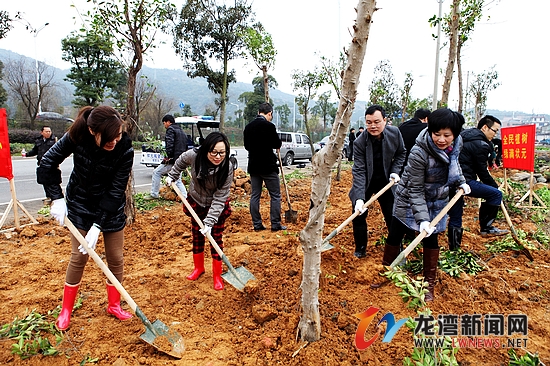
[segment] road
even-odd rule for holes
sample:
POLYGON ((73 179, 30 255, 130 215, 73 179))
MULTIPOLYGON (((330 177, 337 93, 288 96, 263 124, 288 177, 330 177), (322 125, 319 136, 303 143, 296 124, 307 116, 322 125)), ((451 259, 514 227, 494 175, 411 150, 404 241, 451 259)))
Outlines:
MULTIPOLYGON (((42 207, 42 201, 45 197, 43 187, 36 182, 36 157, 25 158, 19 157, 12 157, 12 162, 16 195, 18 200, 33 214, 42 207)), ((147 167, 139 163, 141 158, 141 151, 136 151, 133 165, 134 181, 134 185, 136 192, 147 192, 150 190, 153 168, 147 167)), ((11 199, 10 185, 8 179, 0 178, 0 217, 9 203, 11 199)), ((72 155, 61 164, 62 178, 62 187, 64 190, 68 181, 73 165, 72 155)), ((245 170, 247 165, 247 151, 243 148, 236 148, 239 166, 245 170)))

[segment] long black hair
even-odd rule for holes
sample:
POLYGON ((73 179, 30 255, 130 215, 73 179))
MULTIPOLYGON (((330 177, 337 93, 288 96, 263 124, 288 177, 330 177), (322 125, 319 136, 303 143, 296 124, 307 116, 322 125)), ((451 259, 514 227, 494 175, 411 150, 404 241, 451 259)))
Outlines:
POLYGON ((211 132, 204 140, 201 144, 200 148, 197 149, 197 156, 195 162, 195 171, 197 175, 197 179, 202 188, 206 188, 206 179, 209 179, 210 175, 209 173, 210 169, 216 169, 216 166, 212 164, 208 158, 208 154, 212 151, 217 143, 222 142, 224 143, 226 153, 224 158, 221 163, 217 166, 217 170, 213 177, 216 181, 216 187, 221 190, 229 174, 229 167, 230 145, 226 136, 220 132, 211 132))

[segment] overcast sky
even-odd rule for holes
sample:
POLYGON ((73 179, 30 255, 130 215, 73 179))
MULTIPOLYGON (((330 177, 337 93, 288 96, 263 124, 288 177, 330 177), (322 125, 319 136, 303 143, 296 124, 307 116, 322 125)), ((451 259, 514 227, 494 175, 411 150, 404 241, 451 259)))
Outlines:
MULTIPOLYGON (((547 18, 550 11, 550 0, 499 0, 491 3, 484 16, 464 48, 462 57, 465 83, 468 73, 482 73, 495 64, 501 86, 488 94, 487 108, 532 113, 550 113, 549 97, 550 75, 548 68, 548 41, 550 34, 547 18)), ((293 70, 311 70, 320 63, 316 53, 335 59, 342 48, 348 46, 351 39, 349 30, 354 24, 356 0, 255 0, 252 5, 257 18, 272 35, 278 54, 275 67, 270 73, 277 79, 281 91, 293 93, 291 74, 293 70)), ((431 35, 437 31, 429 26, 428 19, 438 12, 438 0, 378 0, 369 37, 366 56, 360 80, 358 100, 368 100, 368 87, 371 82, 374 67, 383 59, 390 60, 397 83, 401 86, 406 72, 411 72, 414 79, 412 94, 419 99, 433 94, 436 42, 431 35)), ((37 30, 49 21, 48 26, 38 32, 36 38, 19 22, 0 43, 0 47, 31 57, 38 55, 38 60, 66 70, 70 65, 61 60, 61 39, 83 24, 76 9, 83 13, 90 7, 85 0, 24 0, 19 1, 3 1, 2 8, 13 16, 16 11, 24 12, 24 18, 37 30)), ((173 53, 169 36, 163 36, 167 44, 154 52, 145 63, 150 67, 180 69, 183 62, 173 53)), ((230 66, 236 69, 238 81, 250 83, 256 72, 252 64, 248 66, 241 62, 233 62, 230 66)), ((442 47, 440 55, 440 68, 444 70, 449 49, 442 47)), ((454 109, 458 101, 455 93, 451 95, 449 106, 454 109)), ((443 0, 443 13, 448 13, 451 0, 443 0)), ((183 0, 173 1, 180 10, 183 0)), ((441 85, 437 96, 441 98, 441 85)), ((455 81, 451 89, 457 89, 455 81)), ((440 74, 439 86, 443 79, 440 74)))

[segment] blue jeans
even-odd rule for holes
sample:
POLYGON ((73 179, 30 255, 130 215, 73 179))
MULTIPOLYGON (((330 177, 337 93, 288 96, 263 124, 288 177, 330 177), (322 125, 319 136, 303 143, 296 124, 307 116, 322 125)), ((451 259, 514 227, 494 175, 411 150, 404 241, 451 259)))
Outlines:
POLYGON ((251 188, 252 190, 250 200, 250 212, 253 224, 256 229, 262 226, 262 220, 260 212, 260 199, 262 191, 262 185, 264 182, 270 196, 270 219, 272 227, 276 227, 281 225, 281 204, 280 181, 279 176, 277 172, 266 174, 250 174, 251 182, 251 188))
MULTIPOLYGON (((167 176, 174 164, 161 164, 156 168, 155 168, 152 174, 152 185, 150 195, 155 198, 159 198, 160 185, 162 176, 167 176)), ((181 172, 179 178, 175 181, 176 185, 180 190, 181 192, 185 194, 186 190, 181 180, 181 172)))
MULTIPOLYGON (((471 192, 468 196, 477 198, 481 198, 485 200, 486 204, 493 206, 500 206, 502 199, 502 193, 499 189, 482 183, 476 180, 471 180, 466 182, 471 187, 471 192)), ((462 227, 462 218, 464 202, 462 195, 452 208, 448 211, 449 219, 449 227, 455 227, 459 228, 462 227)), ((450 192, 451 196, 455 194, 454 192, 450 192)))

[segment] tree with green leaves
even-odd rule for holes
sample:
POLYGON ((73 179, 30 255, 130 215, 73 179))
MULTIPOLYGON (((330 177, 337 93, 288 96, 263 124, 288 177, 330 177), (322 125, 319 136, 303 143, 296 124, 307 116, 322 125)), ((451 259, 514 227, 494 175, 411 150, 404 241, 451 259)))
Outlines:
POLYGON ((298 96, 296 97, 296 101, 299 106, 299 110, 303 117, 305 128, 310 141, 310 147, 313 155, 315 151, 312 140, 311 128, 308 123, 308 115, 310 110, 309 103, 316 97, 318 90, 325 82, 325 74, 316 67, 313 71, 304 71, 294 70, 291 76, 293 80, 293 90, 298 92, 298 96))
POLYGON ((396 82, 389 60, 381 60, 374 69, 374 75, 370 85, 369 86, 369 103, 381 105, 386 111, 387 115, 393 119, 398 111, 401 109, 398 102, 399 88, 396 82))
POLYGON ((92 31, 88 31, 84 34, 71 33, 67 38, 62 39, 62 60, 69 62, 73 65, 70 70, 65 79, 70 82, 75 86, 73 105, 77 107, 90 106, 96 106, 103 102, 104 98, 108 96, 109 91, 116 89, 120 80, 125 78, 121 75, 124 72, 123 67, 113 56, 113 44, 110 38, 104 34, 98 33, 92 31))
POLYGON ((192 78, 199 77, 205 78, 211 91, 219 96, 220 116, 220 130, 223 131, 227 98, 227 91, 229 83, 236 81, 234 70, 229 70, 229 61, 240 57, 245 44, 241 35, 253 19, 252 9, 246 0, 235 0, 232 5, 218 5, 216 0, 188 0, 181 9, 179 21, 174 30, 174 47, 184 61, 184 66, 188 71, 188 76, 192 78), (222 69, 217 69, 220 64, 222 69))
MULTIPOLYGON (((252 82, 253 88, 253 92, 244 92, 239 95, 238 100, 245 104, 243 115, 244 120, 249 122, 253 120, 257 116, 258 112, 259 105, 265 102, 264 78, 259 76, 254 78, 252 82)), ((277 86, 277 82, 273 76, 268 75, 268 87, 274 88, 277 86)), ((273 105, 273 100, 267 101, 273 105)))
POLYGON ((182 116, 190 117, 194 115, 191 106, 189 104, 185 104, 185 105, 182 111, 182 116))
MULTIPOLYGON (((4 106, 7 101, 8 96, 7 92, 1 83, 0 84, 0 107, 4 107, 4 106)), ((3 71, 4 65, 0 59, 0 81, 3 80, 3 71)))
POLYGON ((401 97, 401 112, 402 116, 401 123, 405 121, 407 112, 407 107, 408 109, 411 99, 411 91, 414 80, 412 74, 413 73, 406 73, 403 87, 400 91, 401 97))
POLYGON ((283 129, 288 129, 290 120, 289 119, 291 114, 291 110, 287 104, 282 104, 284 105, 279 105, 274 107, 274 109, 280 121, 280 128, 283 129))
POLYGON ((115 44, 126 67, 128 76, 127 83, 127 97, 125 115, 130 135, 134 135, 134 131, 137 124, 137 115, 135 95, 136 79, 143 65, 143 57, 150 50, 156 48, 156 38, 158 30, 166 31, 170 21, 173 17, 176 10, 173 4, 168 0, 86 0, 94 4, 95 8, 88 14, 91 19, 93 28, 104 33, 106 37, 112 36, 116 40, 115 44))
POLYGON ((468 95, 473 101, 475 108, 475 121, 479 121, 485 112, 488 92, 497 88, 500 84, 498 81, 498 73, 495 69, 494 71, 495 65, 487 71, 481 72, 483 73, 473 75, 473 80, 468 90, 468 95))
POLYGON ((320 117, 323 121, 322 132, 325 132, 331 115, 335 115, 336 111, 336 107, 334 105, 330 100, 331 94, 330 90, 319 95, 319 96, 317 101, 315 105, 312 109, 312 113, 320 117))
POLYGON ((269 94, 269 89, 268 70, 274 65, 277 52, 273 44, 272 37, 263 27, 259 22, 252 27, 249 27, 245 29, 242 36, 245 44, 248 55, 252 58, 257 67, 261 70, 264 84, 265 100, 268 103, 270 99, 269 94))
POLYGON ((342 85, 342 78, 344 70, 346 63, 346 55, 341 52, 339 56, 338 62, 334 62, 334 61, 324 56, 320 56, 321 66, 323 71, 325 75, 325 78, 329 84, 333 87, 338 98, 340 98, 340 92, 342 85))

